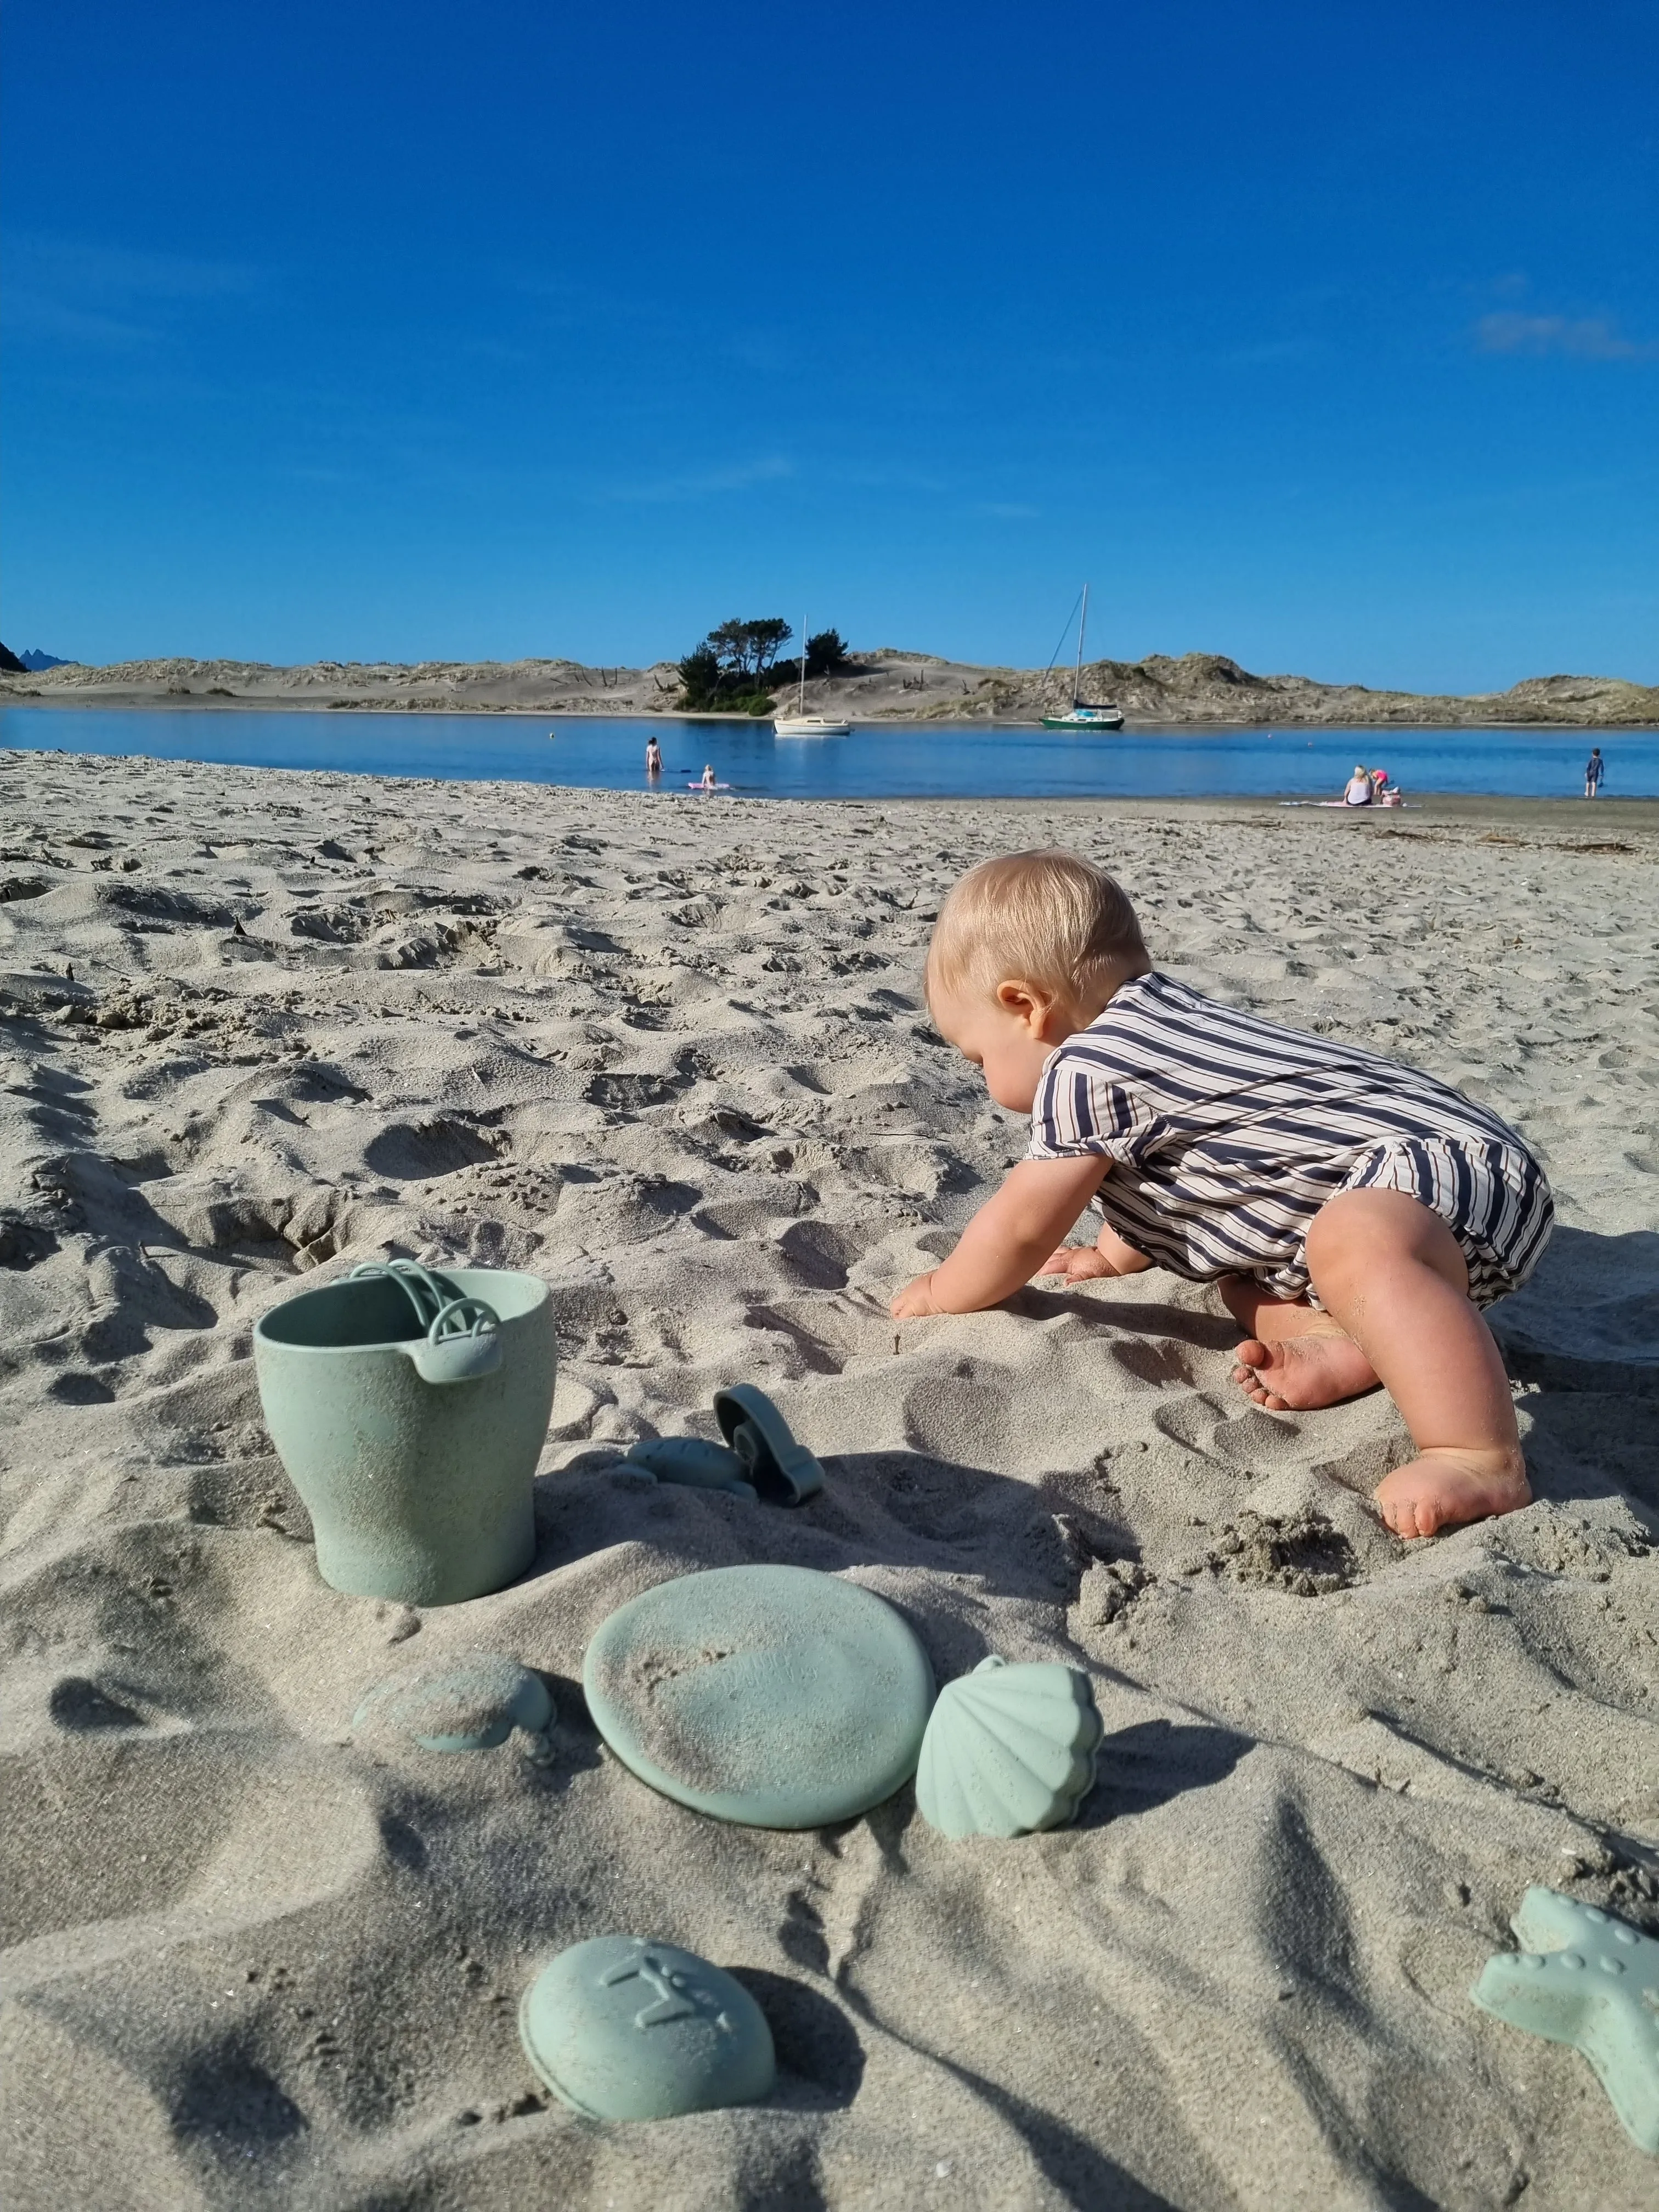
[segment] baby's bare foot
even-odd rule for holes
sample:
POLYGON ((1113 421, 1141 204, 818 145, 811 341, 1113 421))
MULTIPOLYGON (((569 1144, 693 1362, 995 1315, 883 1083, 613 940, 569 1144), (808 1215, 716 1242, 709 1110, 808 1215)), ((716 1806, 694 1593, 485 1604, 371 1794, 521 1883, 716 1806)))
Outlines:
POLYGON ((1358 1344, 1334 1322, 1315 1322, 1305 1333, 1279 1341, 1249 1339, 1237 1347, 1233 1378, 1252 1401, 1269 1410, 1308 1410, 1333 1405, 1376 1387, 1379 1379, 1358 1344))
POLYGON ((1520 1451, 1507 1449, 1459 1449, 1447 1448, 1425 1450, 1419 1459, 1389 1474, 1373 1493, 1386 1525, 1403 1538, 1424 1538, 1442 1528, 1516 1510, 1530 1502, 1531 1494, 1520 1451))

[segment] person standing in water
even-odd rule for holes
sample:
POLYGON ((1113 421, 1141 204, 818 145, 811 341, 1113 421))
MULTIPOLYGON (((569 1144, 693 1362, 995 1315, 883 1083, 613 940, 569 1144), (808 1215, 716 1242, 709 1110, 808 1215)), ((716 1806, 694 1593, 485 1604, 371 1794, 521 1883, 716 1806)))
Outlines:
POLYGON ((654 778, 661 775, 663 766, 662 757, 657 738, 653 734, 648 738, 646 753, 646 771, 648 777, 654 778))
POLYGON ((1605 765, 1599 745, 1594 746, 1586 764, 1583 797, 1587 799, 1597 798, 1604 773, 1605 765))

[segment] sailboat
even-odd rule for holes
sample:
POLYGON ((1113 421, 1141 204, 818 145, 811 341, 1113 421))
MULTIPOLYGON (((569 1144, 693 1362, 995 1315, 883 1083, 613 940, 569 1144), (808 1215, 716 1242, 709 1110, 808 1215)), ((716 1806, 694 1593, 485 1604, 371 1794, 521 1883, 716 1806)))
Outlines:
POLYGON ((1042 726, 1046 729, 1078 732, 1121 730, 1124 724, 1124 715, 1115 702, 1084 702, 1079 696, 1089 588, 1086 582, 1083 588, 1072 707, 1066 714, 1042 716, 1042 726))
POLYGON ((777 737, 802 738, 839 736, 851 734, 848 722, 819 715, 808 715, 805 711, 805 692, 807 630, 806 621, 803 617, 797 709, 794 714, 774 716, 773 727, 777 737))

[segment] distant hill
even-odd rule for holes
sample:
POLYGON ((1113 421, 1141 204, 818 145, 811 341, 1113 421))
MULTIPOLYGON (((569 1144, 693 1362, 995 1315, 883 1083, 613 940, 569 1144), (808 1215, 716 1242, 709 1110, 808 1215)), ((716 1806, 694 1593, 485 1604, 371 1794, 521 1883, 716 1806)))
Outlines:
POLYGON ((71 666, 80 665, 64 658, 48 654, 37 648, 25 651, 20 657, 24 669, 35 672, 59 666, 71 666))
MULTIPOLYGON (((299 667, 173 658, 105 666, 64 663, 40 672, 6 654, 0 696, 85 704, 290 707, 364 712, 456 711, 633 716, 675 713, 684 692, 679 668, 671 661, 644 668, 590 667, 566 659, 528 659, 508 663, 319 663, 299 667)), ((1085 699, 1117 701, 1132 726, 1336 725, 1549 725, 1605 728, 1659 726, 1659 690, 1613 677, 1554 675, 1526 678, 1506 691, 1468 696, 1419 696, 1248 671, 1224 655, 1194 653, 1086 664, 1081 674, 1085 699)), ((1029 724, 1071 703, 1073 671, 986 667, 886 646, 849 653, 835 673, 807 680, 806 709, 866 721, 980 720, 1029 724)))
POLYGON ((28 663, 15 654, 0 641, 0 672, 11 673, 25 673, 31 672, 28 663))

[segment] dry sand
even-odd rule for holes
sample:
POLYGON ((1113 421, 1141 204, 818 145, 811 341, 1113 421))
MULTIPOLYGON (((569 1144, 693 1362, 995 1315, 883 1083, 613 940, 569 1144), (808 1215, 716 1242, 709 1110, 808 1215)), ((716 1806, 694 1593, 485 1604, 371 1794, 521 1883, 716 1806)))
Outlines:
POLYGON ((1656 2169, 1626 2140, 1583 2060, 1483 2016, 1467 1992, 1529 1882, 1550 1883, 1659 1930, 1658 1001, 1653 825, 1474 806, 1390 823, 1254 808, 765 804, 1 755, 0 1570, 4 1648, 0 2090, 6 2202, 21 2207, 1024 2206, 1651 2206, 1656 2169), (1540 1496, 1523 1514, 1408 1548, 1379 1528, 1366 1495, 1406 1443, 1386 1400, 1277 1418, 1248 1406, 1226 1380, 1233 1329, 1212 1294, 1162 1276, 893 1330, 885 1298, 946 1243, 1024 1139, 928 1028, 918 963, 943 888, 982 854, 1051 838, 1097 854, 1133 887, 1160 964, 1223 997, 1419 1060, 1514 1117, 1548 1162, 1563 1222, 1534 1285, 1498 1311, 1540 1496), (722 1828, 647 1791, 600 1749, 575 1686, 587 1638, 620 1601, 674 1573, 769 1558, 846 1574, 902 1605, 945 1678, 992 1651, 1087 1667, 1109 1729, 1100 1784, 1075 1829, 1011 1844, 946 1842, 900 1796, 843 1830, 797 1836, 722 1828), (496 1597, 420 1616, 329 1590, 259 1419, 249 1324, 301 1279, 386 1251, 542 1271, 556 1287, 563 1356, 532 1574, 496 1597), (740 1972, 772 2017, 784 2071, 768 2106, 662 2126, 605 2130, 545 2100, 517 2046, 518 1996, 551 1952, 616 1929, 672 1938, 740 1972), (424 1754, 349 1735, 361 1695, 411 1657, 482 1648, 545 1671, 560 1706, 552 1759, 424 1754), (712 1426, 711 1391, 744 1377, 769 1389, 828 1467, 826 1492, 797 1515, 642 1484, 614 1465, 627 1439, 712 1426))

